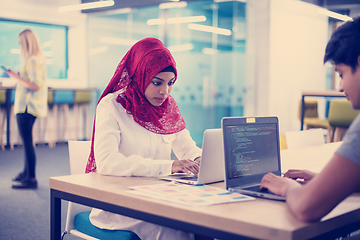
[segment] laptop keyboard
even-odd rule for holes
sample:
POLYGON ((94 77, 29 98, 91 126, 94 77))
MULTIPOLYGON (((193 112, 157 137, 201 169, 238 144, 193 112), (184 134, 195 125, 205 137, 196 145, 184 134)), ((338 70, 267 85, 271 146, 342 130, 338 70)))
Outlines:
POLYGON ((190 180, 197 181, 197 177, 195 176, 183 176, 185 177, 181 177, 178 179, 186 180, 190 180))
POLYGON ((241 189, 245 190, 259 192, 268 193, 272 193, 267 189, 266 188, 260 189, 260 185, 256 185, 254 186, 243 188, 241 189))

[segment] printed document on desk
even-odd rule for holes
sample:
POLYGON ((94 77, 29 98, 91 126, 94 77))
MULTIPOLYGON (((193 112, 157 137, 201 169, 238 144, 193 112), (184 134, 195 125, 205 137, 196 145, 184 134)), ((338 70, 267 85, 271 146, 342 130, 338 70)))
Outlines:
POLYGON ((174 182, 166 183, 151 185, 147 185, 130 187, 132 193, 141 195, 173 202, 182 204, 190 206, 207 206, 209 205, 226 203, 243 201, 254 200, 255 198, 237 193, 232 192, 219 188, 214 187, 207 185, 190 185, 182 184, 174 182))

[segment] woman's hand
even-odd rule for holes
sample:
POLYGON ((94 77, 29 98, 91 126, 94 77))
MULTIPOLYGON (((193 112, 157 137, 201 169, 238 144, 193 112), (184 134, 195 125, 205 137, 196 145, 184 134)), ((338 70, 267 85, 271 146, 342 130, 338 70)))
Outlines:
POLYGON ((15 72, 10 69, 8 69, 7 71, 6 69, 6 73, 10 76, 8 77, 18 79, 19 76, 18 73, 15 72))
POLYGON ((286 193, 287 190, 290 185, 294 185, 294 184, 298 185, 299 183, 291 179, 285 177, 281 177, 276 175, 272 173, 265 174, 261 181, 261 185, 260 188, 266 188, 270 191, 277 195, 285 197, 286 193))
POLYGON ((174 160, 172 166, 172 173, 184 173, 193 174, 197 176, 199 171, 199 163, 195 162, 197 161, 189 160, 174 160))
POLYGON ((33 91, 38 91, 39 89, 39 87, 34 83, 29 81, 29 80, 21 78, 18 73, 16 73, 10 69, 5 72, 10 76, 8 77, 13 78, 22 83, 23 85, 24 86, 29 89, 33 91))
POLYGON ((316 173, 307 170, 303 170, 289 169, 284 175, 284 177, 291 178, 289 179, 297 180, 299 183, 304 184, 306 183, 313 178, 316 174, 316 173))

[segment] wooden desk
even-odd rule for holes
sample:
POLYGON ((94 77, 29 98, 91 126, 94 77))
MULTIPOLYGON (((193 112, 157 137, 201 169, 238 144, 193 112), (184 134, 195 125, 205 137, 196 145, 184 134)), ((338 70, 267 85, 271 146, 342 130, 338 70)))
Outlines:
POLYGON ((342 92, 335 91, 331 90, 332 91, 304 91, 302 92, 301 105, 301 111, 300 116, 301 126, 300 130, 303 130, 304 121, 305 103, 305 97, 309 96, 316 97, 345 97, 345 94, 342 92))
MULTIPOLYGON (((51 239, 60 239, 61 232, 61 199, 75 202, 136 218, 185 231, 226 240, 233 239, 310 239, 316 237, 323 239, 334 238, 342 232, 347 232, 360 228, 360 195, 354 194, 345 200, 319 222, 310 224, 298 221, 292 214, 284 202, 261 199, 257 199, 253 201, 215 205, 195 208, 176 204, 156 199, 148 198, 130 193, 127 187, 136 185, 155 184, 162 181, 155 178, 137 177, 120 177, 104 176, 97 174, 84 174, 78 175, 54 177, 50 178, 51 198, 51 239)), ((305 168, 316 171, 321 169, 329 159, 340 143, 335 143, 302 149, 288 150, 282 151, 283 165, 285 169, 294 167, 305 168)), ((214 186, 224 187, 224 183, 218 183, 214 186)))

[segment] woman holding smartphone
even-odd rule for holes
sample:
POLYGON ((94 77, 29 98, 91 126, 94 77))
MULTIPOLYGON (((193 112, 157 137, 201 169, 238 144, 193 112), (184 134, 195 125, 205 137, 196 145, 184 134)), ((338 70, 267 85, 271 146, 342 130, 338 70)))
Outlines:
POLYGON ((38 39, 34 32, 28 29, 24 29, 19 35, 18 38, 21 50, 21 54, 22 66, 20 72, 16 73, 10 69, 6 70, 9 77, 17 81, 16 91, 15 95, 14 112, 16 114, 17 124, 24 148, 25 158, 24 165, 24 169, 16 176, 12 180, 17 182, 12 185, 13 189, 25 188, 34 189, 38 186, 36 178, 35 169, 36 160, 35 149, 33 145, 33 138, 32 131, 34 123, 37 117, 45 117, 47 113, 47 86, 45 81, 46 77, 46 66, 45 59, 40 48, 38 39))

